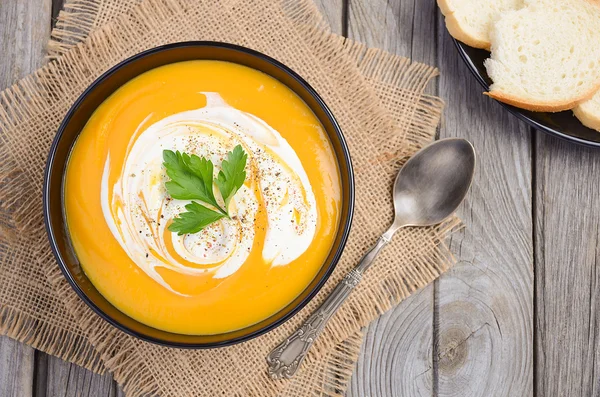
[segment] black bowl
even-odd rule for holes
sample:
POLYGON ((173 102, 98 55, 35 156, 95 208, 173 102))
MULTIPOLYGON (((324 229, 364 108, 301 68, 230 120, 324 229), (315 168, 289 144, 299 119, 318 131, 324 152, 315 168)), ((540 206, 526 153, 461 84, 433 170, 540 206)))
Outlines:
POLYGON ((123 61, 103 74, 78 98, 62 122, 49 153, 44 180, 44 216, 51 247, 65 277, 82 300, 97 314, 116 327, 129 334, 144 340, 172 347, 195 348, 210 348, 224 346, 248 340, 275 328, 294 315, 311 300, 330 276, 340 257, 349 233, 354 207, 354 177, 348 148, 338 124, 325 103, 310 85, 293 71, 279 62, 261 53, 235 45, 215 42, 182 42, 163 46, 148 50, 123 61), (70 152, 79 134, 96 108, 109 96, 129 80, 147 71, 163 65, 182 61, 199 59, 222 60, 244 65, 263 72, 277 79, 295 92, 309 106, 325 128, 334 150, 340 170, 342 187, 342 209, 337 235, 328 257, 317 275, 301 294, 283 309, 265 320, 246 328, 224 334, 195 336, 178 334, 159 330, 141 323, 124 314, 104 298, 85 275, 71 246, 69 233, 67 229, 64 214, 63 194, 65 169, 70 152))
MULTIPOLYGON (((596 147, 600 147, 600 132, 596 131, 585 126, 573 115, 572 111, 566 111, 554 113, 544 112, 533 112, 522 109, 500 102, 501 105, 507 109, 513 114, 533 127, 544 132, 569 141, 588 146, 596 147)), ((486 91, 489 91, 489 87, 492 82, 488 75, 484 66, 484 60, 490 57, 490 52, 480 49, 476 49, 454 39, 453 39, 457 49, 462 58, 479 83, 483 86, 486 91)))

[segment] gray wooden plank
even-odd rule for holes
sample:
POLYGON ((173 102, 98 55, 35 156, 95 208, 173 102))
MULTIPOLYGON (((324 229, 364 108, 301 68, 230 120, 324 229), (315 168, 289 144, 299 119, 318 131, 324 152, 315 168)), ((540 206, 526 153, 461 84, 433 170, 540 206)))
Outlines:
POLYGON ((48 356, 47 361, 47 374, 46 397, 87 397, 115 397, 117 393, 116 385, 110 374, 101 376, 76 365, 65 362, 55 357, 48 356))
POLYGON ((432 2, 424 2, 417 0, 349 0, 348 25, 348 36, 367 45, 377 47, 398 55, 409 57, 415 61, 434 65, 436 58, 436 5, 432 2))
POLYGON ((0 50, 2 54, 2 62, 0 62, 0 89, 6 88, 21 78, 35 70, 43 64, 45 52, 45 45, 49 37, 50 25, 51 0, 22 0, 18 1, 0 1, 0 50))
MULTIPOLYGON (((49 37, 50 27, 49 23, 51 4, 50 0, 24 0, 22 1, 0 1, 0 51, 2 58, 0 65, 0 90, 4 89, 37 68, 43 63, 44 45, 49 37)), ((31 396, 34 374, 34 349, 3 336, 0 339, 0 396, 31 396)))
POLYGON ((34 350, 30 347, 11 339, 7 337, 0 337, 0 396, 22 396, 24 397, 32 395, 34 356, 34 350))
MULTIPOLYGON (((434 380, 432 353, 434 286, 430 285, 407 299, 368 327, 356 371, 353 377, 348 392, 349 396, 387 397, 392 396, 427 396, 432 395, 434 380)), ((434 65, 436 56, 436 11, 434 2, 399 0, 388 1, 350 0, 348 14, 348 36, 371 46, 382 48, 393 53, 411 58, 416 61, 423 62, 434 65)), ((436 92, 436 85, 432 83, 428 90, 431 94, 436 92)))
POLYGON ((439 89, 440 95, 447 103, 440 137, 463 137, 472 141, 478 154, 478 165, 472 189, 459 213, 467 228, 451 238, 451 248, 460 260, 458 265, 440 278, 436 294, 436 326, 435 369, 438 375, 437 395, 442 396, 525 396, 533 394, 533 280, 532 159, 531 135, 528 128, 495 102, 482 95, 482 89, 462 62, 444 26, 443 17, 438 17, 438 64, 441 73, 439 89))
POLYGON ((536 188, 535 194, 536 212, 536 304, 537 308, 536 331, 536 378, 537 394, 541 396, 600 396, 600 323, 598 313, 600 309, 600 218, 597 213, 600 206, 600 153, 596 150, 585 148, 537 133, 536 188))
POLYGON ((33 391, 33 395, 36 397, 42 397, 46 396, 47 392, 47 386, 48 358, 50 356, 40 351, 35 351, 35 363, 33 383, 32 387, 33 391))
POLYGON ((431 396, 434 383, 432 355, 433 284, 413 295, 375 321, 367 328, 360 356, 347 393, 349 397, 431 396))
POLYGON ((344 7, 344 0, 314 0, 315 5, 316 4, 324 18, 329 24, 332 32, 339 34, 343 34, 343 19, 344 15, 343 11, 344 7))

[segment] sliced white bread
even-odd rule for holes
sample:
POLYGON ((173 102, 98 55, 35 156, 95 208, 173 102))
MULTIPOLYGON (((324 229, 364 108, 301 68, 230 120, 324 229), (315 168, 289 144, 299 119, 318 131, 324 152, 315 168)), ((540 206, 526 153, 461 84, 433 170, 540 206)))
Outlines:
POLYGON ((494 21, 498 19, 501 13, 509 10, 513 10, 521 8, 524 0, 437 0, 438 5, 445 18, 446 25, 449 32, 456 39, 468 45, 476 48, 489 49, 491 45, 489 35, 490 29, 494 21))
POLYGON ((491 43, 491 59, 486 60, 485 64, 488 74, 493 81, 488 95, 500 101, 529 110, 554 112, 571 109, 579 103, 588 99, 600 88, 600 6, 593 0, 574 0, 534 1, 528 0, 526 6, 518 10, 505 12, 494 25, 490 33, 491 43))
POLYGON ((586 126, 593 129, 600 131, 600 91, 598 91, 592 98, 588 100, 581 103, 573 109, 575 116, 586 126))

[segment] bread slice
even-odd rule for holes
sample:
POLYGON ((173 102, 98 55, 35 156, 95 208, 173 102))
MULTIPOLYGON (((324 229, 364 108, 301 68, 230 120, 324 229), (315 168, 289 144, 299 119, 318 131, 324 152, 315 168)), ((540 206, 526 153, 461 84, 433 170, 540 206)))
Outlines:
POLYGON ((446 25, 449 32, 456 39, 472 47, 486 49, 490 49, 489 31, 494 21, 498 19, 501 13, 509 10, 513 10, 521 8, 524 0, 437 0, 438 5, 445 18, 446 25))
POLYGON ((573 109, 575 116, 586 126, 593 129, 600 131, 600 91, 598 91, 592 98, 588 100, 581 103, 573 109))
POLYGON ((573 0, 533 1, 529 0, 524 7, 518 10, 505 12, 494 25, 491 31, 491 59, 485 60, 485 66, 490 77, 493 81, 488 95, 500 101, 529 110, 554 112, 571 109, 581 102, 590 98, 600 87, 600 6, 593 0, 573 0))

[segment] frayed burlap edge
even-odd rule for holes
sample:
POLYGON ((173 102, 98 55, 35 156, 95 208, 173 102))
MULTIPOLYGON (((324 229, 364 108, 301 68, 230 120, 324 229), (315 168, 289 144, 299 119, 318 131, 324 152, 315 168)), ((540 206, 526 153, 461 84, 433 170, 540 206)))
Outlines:
MULTIPOLYGON (((47 46, 48 59, 55 59, 77 44, 85 40, 89 35, 97 26, 97 22, 102 9, 101 4, 101 0, 67 0, 58 15, 55 26, 51 33, 51 38, 47 46)), ((111 15, 111 10, 107 10, 111 15)))
POLYGON ((101 374, 105 372, 105 367, 95 349, 85 337, 74 335, 68 331, 41 321, 14 308, 4 305, 0 307, 0 334, 11 338, 58 357, 69 361, 101 374))

